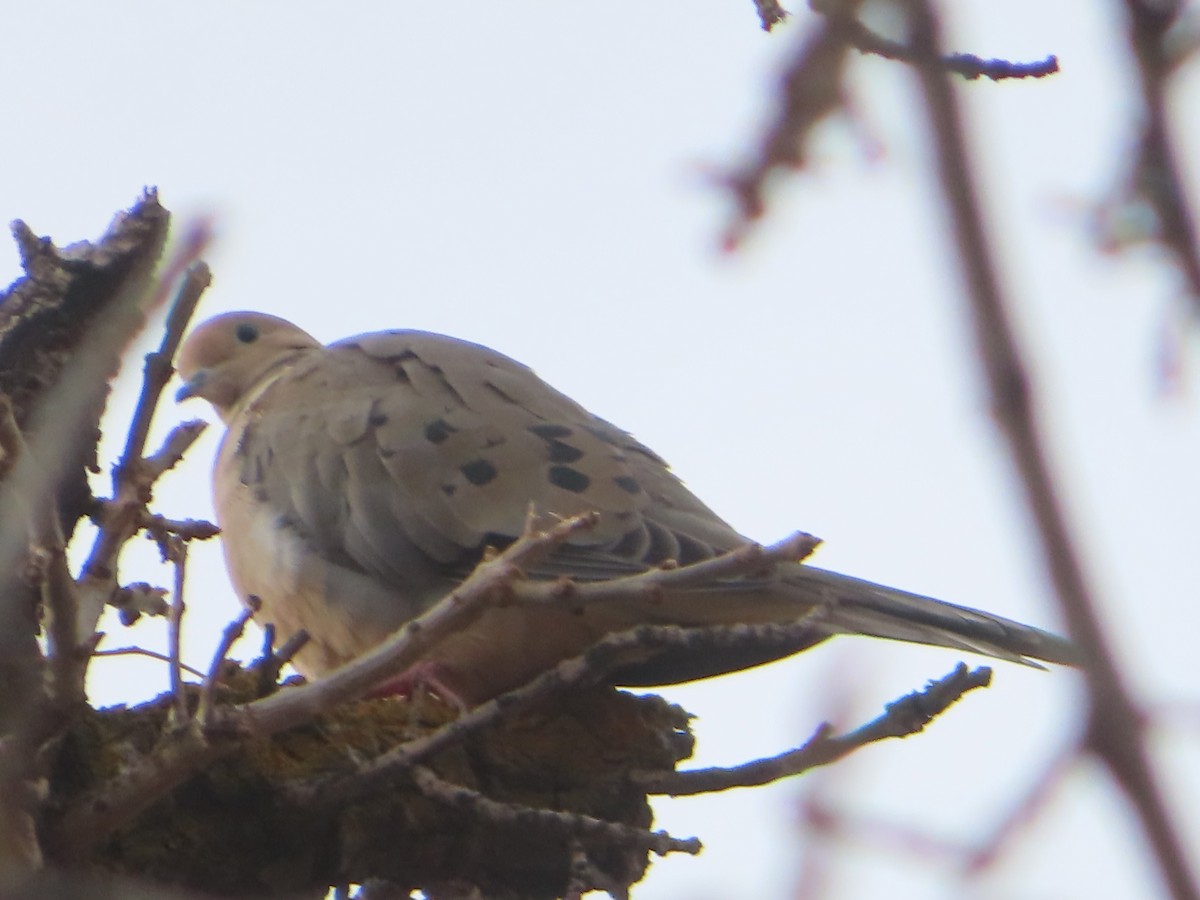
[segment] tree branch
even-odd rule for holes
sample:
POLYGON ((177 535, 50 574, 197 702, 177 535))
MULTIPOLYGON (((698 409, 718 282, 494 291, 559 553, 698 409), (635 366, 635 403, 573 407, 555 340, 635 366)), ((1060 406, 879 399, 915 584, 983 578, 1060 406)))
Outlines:
POLYGON ((901 738, 916 734, 970 690, 989 686, 992 671, 984 666, 971 671, 961 662, 953 673, 927 684, 925 689, 911 693, 887 705, 884 714, 867 724, 847 734, 835 735, 831 724, 823 723, 806 743, 798 748, 778 755, 737 766, 655 773, 632 773, 635 782, 650 793, 680 796, 723 791, 731 788, 763 785, 830 764, 869 744, 891 738, 901 738))
POLYGON ((939 184, 964 272, 977 353, 983 365, 994 414, 1018 474, 1025 498, 1036 524, 1042 555, 1072 637, 1083 653, 1090 706, 1089 748, 1103 760, 1132 801, 1166 880, 1176 900, 1196 900, 1200 896, 1187 865, 1182 844, 1170 821, 1161 791, 1148 760, 1143 721, 1124 682, 1096 614, 1093 593, 1077 553, 1049 465, 1032 398, 1030 380, 999 283, 967 153, 957 101, 941 65, 937 22, 927 0, 909 0, 912 45, 920 54, 918 70, 934 139, 939 184))
POLYGON ((525 807, 497 802, 473 790, 446 781, 424 766, 415 766, 412 771, 413 780, 421 791, 433 799, 482 817, 489 822, 508 828, 537 830, 564 838, 589 837, 652 851, 662 857, 675 851, 695 855, 702 849, 697 838, 677 839, 664 832, 651 832, 575 813, 525 807))
POLYGON ((1167 33, 1179 20, 1185 5, 1176 1, 1122 0, 1127 22, 1126 36, 1137 64, 1144 119, 1140 153, 1130 179, 1137 187, 1136 193, 1146 199, 1155 211, 1161 231, 1157 237, 1173 256, 1184 278, 1188 295, 1194 312, 1200 313, 1200 243, 1171 135, 1170 118, 1167 110, 1169 82, 1177 67, 1167 44, 1167 33))

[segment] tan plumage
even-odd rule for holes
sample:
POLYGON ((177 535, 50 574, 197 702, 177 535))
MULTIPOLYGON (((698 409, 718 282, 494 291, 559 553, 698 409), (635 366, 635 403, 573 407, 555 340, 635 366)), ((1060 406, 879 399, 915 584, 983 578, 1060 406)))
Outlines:
MULTIPOLYGON (((312 637, 295 661, 302 673, 315 678, 361 653, 428 607, 471 570, 485 545, 504 543, 520 533, 528 505, 561 516, 597 510, 600 524, 557 553, 533 577, 605 578, 645 569, 670 558, 685 563, 730 550, 746 540, 688 491, 654 452, 541 381, 530 369, 485 347, 421 331, 393 331, 358 336, 326 347, 285 320, 254 313, 232 313, 209 320, 194 331, 180 352, 181 396, 207 398, 228 427, 214 471, 214 498, 230 573, 239 595, 261 598, 260 620, 274 623, 281 642, 303 627, 312 637)), ((1006 619, 796 563, 769 580, 733 579, 718 589, 677 590, 655 604, 628 602, 591 606, 583 615, 545 608, 494 609, 431 654, 463 701, 473 704, 515 686, 608 633, 647 621, 692 625, 793 620, 820 606, 822 631, 787 647, 697 659, 677 654, 629 666, 618 674, 620 684, 660 684, 696 678, 757 664, 802 649, 834 633, 856 633, 945 646, 1016 660, 1074 661, 1073 647, 1054 635, 1006 619)))

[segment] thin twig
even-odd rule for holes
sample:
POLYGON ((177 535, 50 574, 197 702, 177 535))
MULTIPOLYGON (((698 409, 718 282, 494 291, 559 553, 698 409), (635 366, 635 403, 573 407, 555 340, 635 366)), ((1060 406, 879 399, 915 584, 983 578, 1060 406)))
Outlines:
POLYGON ((144 465, 148 472, 142 473, 144 478, 148 474, 153 480, 173 468, 201 435, 209 424, 202 420, 189 420, 174 427, 169 433, 158 450, 144 460, 144 465))
POLYGON ((513 603, 560 605, 568 598, 573 608, 591 603, 639 599, 660 594, 671 589, 682 589, 701 584, 712 584, 724 579, 767 574, 780 563, 798 562, 808 557, 820 543, 820 539, 803 532, 797 532, 771 546, 748 542, 728 552, 684 566, 671 565, 617 578, 588 582, 566 579, 553 581, 537 580, 524 580, 513 586, 513 603))
POLYGON ((122 465, 118 489, 113 498, 101 502, 98 508, 99 529, 79 580, 80 618, 89 628, 94 629, 105 604, 111 603, 118 588, 116 567, 122 548, 134 536, 147 520, 148 512, 146 506, 157 478, 176 464, 186 450, 196 441, 208 423, 196 420, 180 424, 171 430, 160 449, 150 457, 122 465))
POLYGON ((890 852, 909 862, 916 860, 948 867, 959 866, 971 851, 961 840, 922 832, 914 828, 907 822, 892 821, 837 809, 819 799, 813 799, 804 805, 801 812, 804 827, 811 835, 836 839, 845 843, 867 848, 873 853, 890 852))
POLYGON ((144 509, 139 521, 139 526, 157 540, 162 536, 177 535, 185 540, 207 540, 217 536, 221 531, 215 524, 201 519, 171 519, 144 509))
POLYGON ((1038 814, 1045 810, 1080 756, 1080 746, 1072 745, 1065 752, 1061 752, 1039 775, 1012 807, 1011 811, 992 827, 990 836, 980 842, 967 856, 963 866, 966 875, 975 875, 989 867, 1000 858, 1004 850, 1014 838, 1025 830, 1038 814))
POLYGON ((183 688, 181 653, 181 631, 182 619, 186 609, 184 595, 187 554, 187 543, 176 536, 171 538, 168 546, 174 568, 174 583, 167 621, 167 628, 169 655, 169 675, 172 700, 172 714, 175 723, 182 724, 188 720, 187 700, 183 688))
POLYGON ((763 785, 832 763, 868 744, 891 738, 902 738, 918 733, 930 722, 969 691, 988 686, 992 671, 985 667, 970 670, 961 662, 952 673, 927 685, 923 690, 914 692, 888 704, 884 713, 873 721, 845 735, 834 735, 832 725, 823 723, 805 744, 794 750, 734 767, 717 767, 676 772, 633 773, 634 782, 648 793, 681 796, 722 791, 732 788, 763 785))
MULTIPOLYGON (((162 392, 174 373, 172 362, 186 328, 203 293, 211 283, 211 274, 207 265, 202 260, 189 264, 168 312, 162 341, 159 348, 145 357, 143 384, 131 422, 124 451, 113 473, 113 496, 120 494, 121 480, 128 476, 128 468, 139 463, 144 452, 144 448, 162 392)), ((176 256, 173 265, 182 265, 191 259, 198 259, 207 243, 208 235, 193 234, 196 244, 187 248, 186 254, 176 256)), ((178 274, 168 266, 159 285, 171 285, 178 274)))
POLYGON ((695 855, 702 849, 698 838, 677 839, 663 831, 653 832, 576 813, 519 806, 494 800, 475 791, 446 781, 424 766, 416 766, 411 773, 416 786, 427 796, 453 807, 464 809, 488 821, 498 823, 512 829, 534 829, 565 837, 580 835, 653 852, 661 856, 676 852, 695 855))
MULTIPOLYGON (((1058 72, 1059 68, 1057 57, 1050 55, 1041 60, 1030 62, 1017 62, 1001 59, 984 59, 974 54, 962 53, 953 53, 939 56, 941 67, 947 72, 972 80, 982 77, 995 81, 1014 79, 1043 78, 1058 72)), ((918 51, 912 46, 885 38, 873 31, 858 19, 847 17, 848 40, 861 52, 897 61, 916 62, 918 51)))
POLYGON ((290 662, 301 648, 309 642, 311 636, 303 629, 296 632, 278 649, 272 649, 274 645, 274 626, 268 623, 264 628, 264 640, 262 656, 254 665, 258 676, 258 697, 266 697, 275 690, 282 668, 290 662))
POLYGON ((1096 614, 1092 591, 1083 570, 1049 466, 1032 399, 1029 377, 998 280, 970 166, 957 101, 940 63, 938 25, 927 0, 909 0, 912 46, 920 53, 918 69, 935 140, 940 185, 964 269, 977 350, 984 367, 995 417, 1005 439, 1038 530, 1043 558, 1072 636, 1084 655, 1090 706, 1089 748, 1104 761, 1133 803, 1165 879, 1177 900, 1200 900, 1181 841, 1170 820, 1160 787, 1148 761, 1142 718, 1124 682, 1096 614))
POLYGON ((204 729, 213 724, 216 706, 215 699, 216 691, 230 650, 235 642, 241 637, 253 615, 260 608, 261 602, 256 596, 251 596, 246 599, 246 608, 223 630, 222 638, 212 659, 209 670, 203 684, 201 695, 195 718, 204 729))
MULTIPOLYGON (((126 646, 117 648, 93 650, 92 657, 142 656, 166 663, 172 663, 171 657, 166 654, 141 647, 133 646, 126 646)), ((180 661, 181 669, 198 678, 203 678, 206 673, 180 661)))

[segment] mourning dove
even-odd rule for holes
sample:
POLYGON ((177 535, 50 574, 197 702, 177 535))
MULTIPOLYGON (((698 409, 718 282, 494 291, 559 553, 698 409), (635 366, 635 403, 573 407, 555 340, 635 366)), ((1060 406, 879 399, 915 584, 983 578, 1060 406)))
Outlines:
MULTIPOLYGON (((413 329, 371 333, 325 346, 293 324, 265 314, 239 312, 218 316, 195 329, 180 351, 181 398, 208 399, 228 428, 214 466, 214 501, 231 579, 241 598, 260 597, 259 621, 273 623, 279 642, 304 629, 310 637, 293 662, 302 675, 315 679, 354 658, 430 607, 469 573, 488 546, 503 546, 521 533, 530 504, 556 517, 599 512, 596 528, 577 534, 530 577, 600 580, 645 570, 672 560, 683 565, 734 549, 748 541, 694 496, 655 452, 545 383, 531 369, 484 346, 413 329)), ((769 577, 729 579, 703 588, 677 589, 657 598, 592 604, 580 611, 543 605, 492 607, 469 627, 433 648, 428 657, 458 701, 469 706, 509 690, 610 633, 648 622, 694 626, 795 621, 815 611, 813 633, 783 646, 746 648, 703 656, 675 651, 624 666, 613 680, 626 685, 669 684, 745 668, 803 649, 836 633, 850 633, 951 647, 1018 661, 1074 662, 1074 648, 1061 637, 1016 622, 799 563, 787 563, 769 577)))

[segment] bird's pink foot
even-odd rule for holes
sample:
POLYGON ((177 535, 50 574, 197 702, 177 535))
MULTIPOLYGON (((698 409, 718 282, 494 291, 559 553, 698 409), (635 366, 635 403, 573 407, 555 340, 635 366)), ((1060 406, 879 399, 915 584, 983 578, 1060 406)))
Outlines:
POLYGON ((374 688, 367 696, 373 698, 399 696, 415 698, 422 694, 433 695, 462 715, 471 707, 462 688, 461 681, 452 668, 442 662, 434 660, 424 660, 415 664, 399 675, 374 688))

